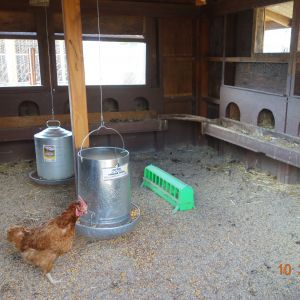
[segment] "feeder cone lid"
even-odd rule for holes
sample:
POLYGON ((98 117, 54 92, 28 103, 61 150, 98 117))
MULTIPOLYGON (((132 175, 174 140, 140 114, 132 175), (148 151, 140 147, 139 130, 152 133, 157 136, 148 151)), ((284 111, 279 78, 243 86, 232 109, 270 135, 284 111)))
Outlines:
POLYGON ((59 138, 72 136, 72 132, 63 128, 60 126, 60 122, 56 120, 50 120, 46 122, 47 128, 40 132, 35 134, 34 137, 35 138, 43 139, 44 138, 59 138), (57 125, 52 125, 55 124, 57 125))

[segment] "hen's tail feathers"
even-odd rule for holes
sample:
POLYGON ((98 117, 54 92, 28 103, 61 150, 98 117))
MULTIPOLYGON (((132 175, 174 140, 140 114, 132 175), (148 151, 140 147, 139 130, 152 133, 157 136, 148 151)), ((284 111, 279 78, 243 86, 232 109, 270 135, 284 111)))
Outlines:
POLYGON ((23 239, 25 235, 26 229, 23 227, 17 226, 13 226, 15 227, 10 227, 7 231, 7 240, 15 244, 15 246, 19 249, 21 246, 23 239))

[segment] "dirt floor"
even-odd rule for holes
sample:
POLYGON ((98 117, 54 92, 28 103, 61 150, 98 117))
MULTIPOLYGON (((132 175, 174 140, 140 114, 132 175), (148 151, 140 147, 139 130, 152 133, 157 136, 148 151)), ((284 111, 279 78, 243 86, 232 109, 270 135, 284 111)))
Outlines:
POLYGON ((113 240, 92 242, 80 237, 76 237, 73 251, 59 258, 52 273, 54 279, 62 279, 62 283, 52 286, 38 269, 23 262, 19 254, 6 240, 5 229, 12 224, 21 224, 32 225, 58 214, 74 199, 74 185, 54 187, 36 185, 29 180, 27 174, 34 169, 34 164, 28 161, 0 165, 1 206, 0 233, 0 299, 7 299, 209 299, 300 299, 300 204, 300 187, 279 184, 272 177, 245 167, 229 157, 220 157, 210 148, 188 147, 190 148, 168 149, 162 153, 151 152, 131 154, 132 200, 140 206, 142 213, 141 220, 135 231, 127 235, 113 240), (140 185, 144 167, 152 162, 194 187, 196 208, 192 211, 172 213, 172 208, 168 203, 140 185), (281 275, 279 267, 280 263, 292 265, 291 275, 281 275))

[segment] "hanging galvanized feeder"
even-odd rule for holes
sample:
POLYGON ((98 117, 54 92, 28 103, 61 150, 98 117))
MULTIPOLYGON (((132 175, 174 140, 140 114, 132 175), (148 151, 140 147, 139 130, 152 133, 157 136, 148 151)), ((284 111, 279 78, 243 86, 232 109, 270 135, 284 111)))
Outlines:
POLYGON ((46 122, 47 128, 44 130, 34 135, 35 151, 36 154, 37 176, 33 173, 31 175, 32 179, 39 183, 52 184, 61 183, 74 177, 73 149, 72 142, 72 132, 65 129, 60 126, 60 122, 57 120, 50 120, 46 122))
MULTIPOLYGON (((88 133, 82 142, 81 149, 77 154, 78 172, 77 181, 78 195, 82 197, 86 202, 89 208, 88 213, 79 220, 76 224, 76 229, 77 233, 93 239, 109 239, 132 231, 138 223, 140 216, 140 210, 136 205, 131 202, 131 189, 129 159, 129 151, 125 150, 124 140, 121 134, 116 130, 104 125, 103 110, 103 100, 102 87, 100 83, 100 110, 101 122, 98 128, 88 133), (112 147, 93 147, 82 149, 86 139, 92 134, 102 129, 110 130, 119 135, 122 141, 122 148, 112 147)), ((99 4, 99 0, 97 0, 98 38, 100 48, 99 4)))
POLYGON ((129 159, 129 151, 124 149, 124 142, 122 136, 114 129, 101 125, 98 129, 94 130, 90 134, 102 128, 112 130, 117 133, 121 137, 123 144, 123 148, 111 147, 94 147, 82 149, 78 152, 78 194, 87 202, 89 209, 88 214, 82 217, 76 225, 77 233, 93 239, 109 239, 124 234, 133 230, 139 221, 140 214, 140 210, 136 205, 131 202, 131 189, 129 159))

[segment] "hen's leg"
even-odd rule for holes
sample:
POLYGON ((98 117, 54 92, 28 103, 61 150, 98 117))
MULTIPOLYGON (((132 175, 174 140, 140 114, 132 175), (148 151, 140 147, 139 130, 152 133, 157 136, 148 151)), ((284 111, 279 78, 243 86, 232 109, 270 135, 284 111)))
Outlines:
POLYGON ((61 281, 54 280, 51 275, 50 272, 53 268, 53 264, 57 257, 57 254, 53 252, 50 250, 39 250, 41 251, 34 249, 30 248, 23 252, 22 251, 22 255, 25 260, 31 263, 36 266, 40 267, 45 273, 47 278, 50 282, 51 284, 55 284, 60 282, 61 281))
POLYGON ((46 273, 46 275, 47 279, 51 282, 50 283, 54 285, 62 281, 60 280, 54 280, 51 275, 51 273, 46 273))

